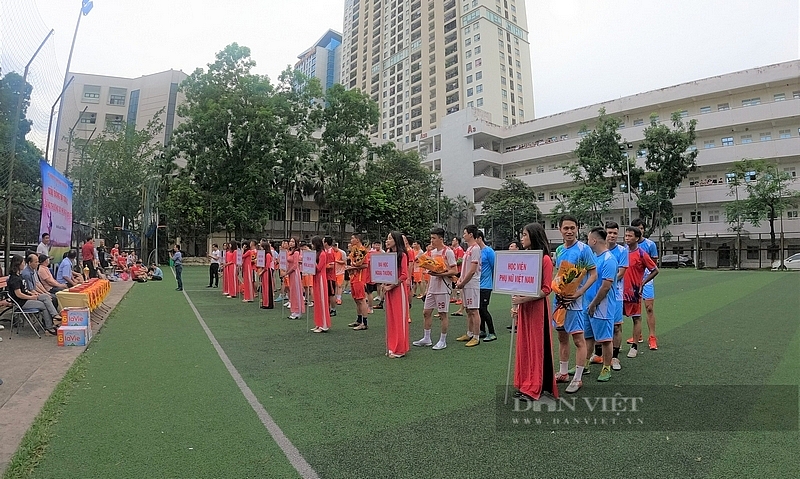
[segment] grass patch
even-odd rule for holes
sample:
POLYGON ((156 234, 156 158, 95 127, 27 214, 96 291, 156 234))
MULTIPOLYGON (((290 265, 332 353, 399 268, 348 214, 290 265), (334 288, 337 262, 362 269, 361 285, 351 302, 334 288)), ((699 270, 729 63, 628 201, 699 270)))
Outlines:
POLYGON ((51 439, 54 435, 54 428, 67 405, 76 388, 85 377, 87 364, 87 354, 81 354, 69 369, 46 402, 30 428, 24 436, 18 449, 12 458, 4 474, 2 479, 17 479, 30 477, 41 460, 46 453, 51 439))

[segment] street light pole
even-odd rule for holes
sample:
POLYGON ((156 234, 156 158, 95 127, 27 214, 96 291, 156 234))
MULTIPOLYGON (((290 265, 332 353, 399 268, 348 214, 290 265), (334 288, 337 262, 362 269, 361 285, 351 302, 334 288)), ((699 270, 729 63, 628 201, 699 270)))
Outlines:
POLYGON ((694 185, 695 199, 695 206, 694 217, 696 228, 696 251, 695 268, 700 270, 700 249, 699 230, 698 197, 697 188, 697 184, 694 185))
POLYGON ((46 142, 46 149, 44 158, 49 164, 53 165, 53 162, 50 162, 49 157, 50 140, 52 127, 52 121, 54 113, 55 107, 59 104, 64 93, 74 79, 73 75, 63 87, 61 92, 51 107, 51 111, 49 119, 48 130, 46 142))
MULTIPOLYGON (((57 146, 59 139, 59 132, 61 121, 61 117, 63 109, 63 94, 71 81, 69 78, 71 63, 80 23, 81 17, 89 14, 93 7, 93 0, 82 0, 82 3, 76 23, 65 72, 64 80, 62 84, 62 94, 60 98, 60 103, 56 127, 56 133, 54 141, 53 151, 54 159, 53 163, 55 166, 55 156, 58 150, 57 146)), ((65 177, 67 173, 65 169, 65 177)))

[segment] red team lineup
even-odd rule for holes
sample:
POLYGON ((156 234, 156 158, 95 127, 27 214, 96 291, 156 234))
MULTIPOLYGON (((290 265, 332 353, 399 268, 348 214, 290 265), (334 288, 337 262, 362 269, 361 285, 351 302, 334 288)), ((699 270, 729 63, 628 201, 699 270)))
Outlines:
POLYGON ((579 391, 590 368, 598 367, 596 381, 609 382, 613 371, 621 371, 622 326, 624 315, 632 319, 634 327, 626 358, 634 359, 642 342, 642 301, 646 309, 649 350, 658 350, 655 327, 653 279, 658 273, 656 244, 643 237, 644 225, 639 219, 621 230, 615 221, 589 231, 584 242, 578 240, 578 220, 567 214, 558 221, 563 243, 552 251, 543 228, 536 222, 523 227, 519 242, 500 254, 484 242, 483 231, 470 224, 460 234, 467 250, 456 237, 447 245, 444 231, 433 227, 426 241, 410 240, 395 230, 381 240, 366 245, 360 235, 352 235, 345 250, 330 237, 314 236, 309 243, 292 238, 274 244, 266 240, 224 244, 222 252, 215 249, 210 257, 218 259, 224 297, 259 303, 262 309, 274 309, 279 302, 289 310, 288 320, 300 320, 304 314, 313 315, 313 333, 329 333, 349 280, 349 293, 356 306, 356 318, 346 326, 356 331, 369 330, 369 318, 378 309, 384 309, 387 327, 385 355, 393 360, 405 357, 413 346, 441 351, 448 347, 449 303, 461 305, 455 315, 466 311, 466 332, 455 340, 471 348, 497 339, 488 307, 492 291, 512 295, 512 321, 515 400, 536 402, 542 394, 559 397, 558 383, 567 384, 562 392, 570 394, 579 391), (423 338, 410 342, 411 302, 415 299, 423 300, 423 338), (433 318, 438 318, 440 333, 438 341, 432 341, 433 318), (570 368, 571 348, 575 346, 574 366, 570 368))

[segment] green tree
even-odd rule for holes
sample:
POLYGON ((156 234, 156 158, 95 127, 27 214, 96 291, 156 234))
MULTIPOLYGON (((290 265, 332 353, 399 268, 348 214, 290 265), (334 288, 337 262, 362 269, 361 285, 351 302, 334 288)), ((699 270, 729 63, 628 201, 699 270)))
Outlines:
POLYGON ((276 112, 274 100, 275 89, 268 78, 251 72, 256 63, 250 58, 250 49, 234 43, 217 53, 215 63, 209 64, 207 70, 198 67, 181 85, 187 101, 179 107, 178 112, 186 121, 174 131, 173 145, 187 161, 186 169, 190 182, 213 198, 212 216, 215 224, 220 224, 239 237, 263 222, 282 203, 281 192, 275 190, 276 141, 283 130, 276 112))
POLYGON ((696 169, 697 149, 691 147, 696 141, 696 119, 684 124, 679 111, 671 115, 672 129, 667 125, 658 123, 656 115, 652 115, 650 125, 644 131, 644 138, 639 147, 646 152, 646 164, 647 172, 640 178, 640 187, 637 191, 637 205, 641 218, 645 219, 648 226, 648 237, 658 227, 664 227, 671 223, 673 215, 672 201, 675 197, 677 189, 690 172, 696 169))
POLYGON ((594 129, 590 131, 585 124, 581 129, 582 138, 574 152, 578 160, 563 166, 565 173, 570 176, 577 187, 561 193, 558 204, 553 211, 553 217, 568 213, 577 217, 580 222, 587 225, 598 226, 603 225, 603 216, 610 211, 615 198, 616 186, 621 183, 626 183, 628 169, 633 168, 633 177, 638 177, 638 171, 634 162, 628 158, 619 133, 620 119, 606 115, 605 109, 601 107, 594 129))
POLYGON ((115 236, 115 229, 124 223, 128 230, 143 233, 150 225, 141 223, 150 214, 144 210, 145 191, 153 188, 160 176, 160 159, 163 149, 157 139, 164 129, 157 112, 143 129, 137 131, 132 124, 120 129, 109 124, 101 134, 87 142, 76 138, 73 147, 81 154, 72 165, 70 173, 75 182, 73 208, 75 219, 94 224, 103 236, 115 236))
POLYGON ((205 234, 212 227, 210 214, 211 210, 211 195, 199 189, 197 185, 192 182, 187 173, 181 172, 169 183, 163 200, 160 204, 160 209, 169 219, 170 234, 184 238, 196 238, 205 234))
POLYGON ((775 228, 775 221, 789 206, 796 205, 800 202, 800 192, 790 189, 795 180, 789 173, 779 170, 777 164, 759 159, 744 159, 734 163, 730 185, 732 189, 736 188, 741 185, 745 186, 746 198, 726 204, 726 215, 729 222, 735 227, 741 228, 741 224, 746 221, 758 227, 762 221, 767 220, 770 226, 770 245, 773 250, 777 247, 775 228))
POLYGON ((458 235, 468 223, 475 213, 476 209, 474 202, 473 202, 463 195, 457 195, 455 199, 455 213, 454 218, 457 222, 457 226, 455 232, 458 235))
POLYGON ((436 208, 435 199, 431 194, 438 183, 438 177, 428 169, 421 165, 418 154, 412 151, 406 152, 399 151, 392 142, 374 148, 372 160, 367 162, 365 169, 366 185, 372 186, 364 206, 365 210, 368 214, 361 220, 367 220, 362 224, 357 224, 356 228, 371 231, 377 229, 382 231, 397 230, 417 238, 427 237, 430 227, 435 221, 436 208))
POLYGON ((523 227, 528 223, 541 222, 543 218, 536 202, 536 195, 533 189, 517 178, 506 178, 499 190, 490 194, 484 199, 480 226, 486 230, 487 240, 491 240, 497 247, 502 247, 518 239, 523 227))
POLYGON ((280 189, 283 199, 283 210, 290 212, 286 222, 285 237, 292 230, 294 218, 292 212, 297 201, 302 204, 304 196, 309 195, 314 197, 318 204, 324 204, 322 177, 316 157, 318 150, 317 140, 311 135, 320 127, 322 106, 319 100, 322 95, 322 90, 318 79, 305 76, 300 72, 289 68, 280 75, 273 101, 278 127, 276 132, 274 177, 275 185, 280 189))
POLYGON ((323 129, 319 156, 323 185, 322 195, 324 202, 340 225, 339 231, 342 236, 347 223, 356 224, 363 215, 369 189, 364 184, 366 180, 364 165, 370 144, 368 131, 379 121, 379 112, 377 104, 367 95, 355 89, 347 90, 341 85, 336 84, 326 91, 325 100, 326 105, 322 114, 323 129))

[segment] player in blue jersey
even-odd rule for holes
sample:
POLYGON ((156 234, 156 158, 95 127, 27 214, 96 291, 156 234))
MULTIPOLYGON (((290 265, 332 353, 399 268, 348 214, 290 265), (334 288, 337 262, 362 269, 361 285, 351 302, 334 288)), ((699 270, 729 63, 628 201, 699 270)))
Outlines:
MULTIPOLYGON (((588 304, 586 308, 588 321, 584 333, 587 344, 587 351, 591 351, 596 344, 600 344, 603 366, 597 380, 603 382, 610 380, 611 374, 612 341, 613 337, 614 323, 618 308, 616 289, 618 265, 614 255, 608 250, 606 240, 607 234, 604 228, 596 227, 589 233, 588 243, 595 255, 597 279, 587 291, 585 297, 588 304)), ((587 356, 587 369, 589 364, 589 360, 587 356)))
POLYGON ((615 221, 610 221, 605 224, 607 236, 606 242, 610 252, 616 258, 618 265, 618 270, 615 294, 616 295, 618 308, 614 320, 614 335, 612 344, 613 349, 611 362, 612 370, 618 371, 622 369, 618 357, 621 345, 622 331, 622 326, 624 321, 623 312, 623 302, 624 276, 629 264, 629 251, 627 247, 623 245, 617 244, 619 230, 619 226, 615 221))
POLYGON ((583 296, 588 289, 595 281, 597 277, 593 252, 587 245, 577 240, 578 228, 578 220, 570 215, 565 215, 560 218, 559 228, 565 243, 557 248, 555 269, 557 272, 563 263, 567 266, 576 268, 580 272, 586 272, 579 287, 575 293, 567 297, 554 296, 553 314, 559 304, 567 304, 564 324, 560 326, 554 325, 558 333, 559 345, 559 372, 556 376, 557 382, 569 382, 566 392, 571 393, 577 392, 582 387, 582 376, 584 369, 584 361, 587 356, 586 346, 584 336, 584 328, 586 323, 583 296), (569 340, 571 336, 576 348, 576 368, 574 376, 570 382, 568 363, 570 354, 569 340))
MULTIPOLYGON (((656 319, 654 311, 654 281, 650 281, 643 286, 642 297, 645 306, 649 336, 649 350, 658 350, 656 335, 656 319)), ((632 226, 638 228, 642 232, 642 236, 639 242, 639 248, 649 255, 653 262, 657 264, 659 255, 656 243, 644 236, 645 232, 645 225, 642 219, 636 218, 631 223, 632 226)), ((645 269, 644 275, 646 278, 651 271, 645 269)), ((641 335, 637 340, 643 342, 641 335)), ((631 339, 627 342, 631 343, 631 339)))

